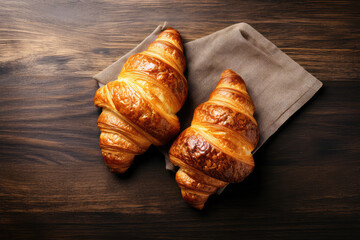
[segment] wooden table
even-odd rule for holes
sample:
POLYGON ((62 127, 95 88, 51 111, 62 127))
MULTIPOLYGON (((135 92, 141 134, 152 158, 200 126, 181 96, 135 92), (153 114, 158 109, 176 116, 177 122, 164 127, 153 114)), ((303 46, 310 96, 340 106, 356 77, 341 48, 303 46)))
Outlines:
POLYGON ((195 1, 170 2, 166 1, 64 1, 57 3, 34 1, 0 1, 0 239, 23 238, 30 239, 119 239, 134 238, 189 239, 360 239, 360 76, 359 72, 360 32, 360 5, 355 1, 195 1), (276 133, 255 155, 256 169, 243 183, 229 186, 221 196, 212 196, 203 212, 190 209, 182 200, 173 173, 165 171, 162 155, 154 148, 136 159, 135 163, 124 176, 111 174, 103 163, 98 144, 99 131, 95 123, 100 111, 93 106, 93 97, 98 85, 91 77, 134 47, 158 25, 165 21, 180 31, 185 42, 201 37, 238 22, 246 21, 325 84, 323 88, 276 133))

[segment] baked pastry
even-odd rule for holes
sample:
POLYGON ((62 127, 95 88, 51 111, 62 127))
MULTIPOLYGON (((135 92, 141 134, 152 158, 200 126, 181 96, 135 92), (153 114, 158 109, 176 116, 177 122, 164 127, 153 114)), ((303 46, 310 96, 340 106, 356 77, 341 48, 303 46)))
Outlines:
POLYGON ((104 108, 96 123, 101 131, 99 142, 104 160, 112 172, 124 173, 130 166, 135 156, 144 153, 151 144, 157 145, 163 145, 176 136, 180 129, 179 119, 176 115, 184 103, 188 92, 187 81, 183 74, 185 69, 186 63, 183 51, 183 46, 180 34, 175 29, 169 28, 160 34, 156 40, 150 44, 147 50, 132 56, 125 63, 117 80, 111 82, 97 90, 94 99, 95 106, 104 108))
POLYGON ((182 132, 174 142, 169 152, 170 161, 175 165, 181 168, 176 172, 176 180, 181 190, 182 196, 186 202, 198 209, 202 209, 209 196, 229 183, 235 183, 240 182, 250 174, 254 168, 254 161, 252 156, 252 152, 258 143, 259 135, 257 123, 253 116, 254 112, 254 105, 246 89, 246 85, 241 77, 231 70, 225 70, 222 74, 219 82, 216 88, 211 94, 209 100, 199 105, 195 110, 191 126, 182 132))

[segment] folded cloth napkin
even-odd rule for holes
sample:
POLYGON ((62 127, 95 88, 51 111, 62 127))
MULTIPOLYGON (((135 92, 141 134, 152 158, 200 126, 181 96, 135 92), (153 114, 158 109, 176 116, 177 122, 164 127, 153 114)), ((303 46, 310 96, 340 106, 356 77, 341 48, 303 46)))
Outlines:
MULTIPOLYGON (((255 105, 255 118, 258 122, 260 137, 258 145, 254 152, 258 150, 273 133, 293 114, 309 100, 321 87, 323 84, 248 24, 244 23, 239 23, 226 28, 196 40, 185 43, 184 47, 187 64, 187 71, 186 76, 189 86, 189 92, 186 102, 178 114, 182 130, 190 126, 195 108, 200 104, 208 100, 210 94, 215 88, 223 71, 227 69, 232 69, 243 78, 246 83, 248 91, 255 105)), ((100 86, 117 79, 123 65, 131 55, 146 50, 149 44, 156 39, 160 32, 166 28, 166 24, 158 26, 142 43, 104 70, 94 76, 100 86)), ((167 154, 171 143, 159 149, 165 154, 167 170, 176 170, 170 161, 167 154)))

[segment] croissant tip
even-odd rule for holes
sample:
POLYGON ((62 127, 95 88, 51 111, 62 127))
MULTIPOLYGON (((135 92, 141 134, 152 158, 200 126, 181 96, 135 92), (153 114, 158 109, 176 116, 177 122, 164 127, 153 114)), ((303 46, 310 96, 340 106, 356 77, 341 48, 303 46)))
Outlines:
POLYGON ((173 28, 169 27, 167 28, 162 32, 168 32, 176 35, 181 39, 177 39, 182 42, 180 35, 180 32, 177 30, 173 28))
POLYGON ((231 78, 233 81, 238 82, 244 85, 245 86, 243 86, 246 91, 246 86, 244 81, 242 77, 234 71, 230 69, 226 69, 221 75, 219 84, 220 84, 222 80, 227 78, 231 78))
POLYGON ((203 209, 205 205, 203 204, 199 205, 191 205, 192 207, 198 210, 202 210, 203 209))
POLYGON ((164 30, 165 31, 172 31, 179 32, 177 30, 171 27, 169 27, 164 30))
POLYGON ((181 193, 184 200, 186 202, 192 207, 196 209, 201 210, 204 208, 205 203, 207 200, 209 196, 210 195, 205 196, 205 197, 200 195, 196 193, 190 193, 186 190, 185 189, 181 189, 181 193))
POLYGON ((237 75, 236 72, 235 72, 231 69, 227 69, 221 74, 224 75, 237 75))
POLYGON ((125 173, 128 169, 129 168, 110 168, 110 172, 115 173, 121 174, 125 173))

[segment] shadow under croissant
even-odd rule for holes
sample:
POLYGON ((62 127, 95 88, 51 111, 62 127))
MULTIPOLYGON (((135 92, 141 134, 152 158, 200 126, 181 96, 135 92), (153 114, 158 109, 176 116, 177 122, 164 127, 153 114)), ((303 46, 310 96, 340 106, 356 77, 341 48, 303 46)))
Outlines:
POLYGON ((135 156, 134 160, 130 167, 124 172, 122 173, 111 171, 111 169, 110 168, 106 166, 110 171, 111 173, 112 174, 116 176, 116 178, 121 179, 129 179, 134 173, 138 168, 142 161, 141 157, 137 156, 135 156))
MULTIPOLYGON (((140 155, 137 155, 135 156, 133 161, 129 168, 124 172, 123 173, 113 172, 111 170, 108 166, 106 166, 111 172, 114 175, 119 179, 129 179, 134 173, 138 171, 139 167, 140 166, 144 164, 144 162, 149 160, 149 159, 153 160, 155 155, 157 155, 161 156, 161 153, 153 146, 150 146, 148 150, 144 153, 140 155)), ((159 158, 157 157, 156 159, 161 159, 161 157, 159 158)))
POLYGON ((201 212, 208 211, 214 207, 212 206, 217 206, 218 209, 221 210, 222 206, 226 206, 233 205, 234 209, 237 205, 241 205, 247 207, 253 203, 257 202, 257 199, 260 199, 258 195, 262 195, 263 188, 261 183, 263 178, 262 176, 263 170, 255 168, 253 172, 242 182, 238 183, 229 184, 226 188, 220 195, 216 194, 211 195, 208 199, 203 209, 195 211, 201 212))

